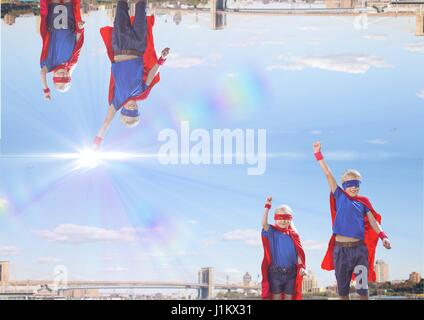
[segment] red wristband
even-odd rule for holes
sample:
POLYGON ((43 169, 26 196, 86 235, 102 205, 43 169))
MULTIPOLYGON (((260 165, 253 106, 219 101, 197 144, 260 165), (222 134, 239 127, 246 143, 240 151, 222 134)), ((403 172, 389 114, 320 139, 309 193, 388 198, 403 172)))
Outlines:
POLYGON ((93 144, 98 145, 100 145, 102 142, 103 138, 98 136, 96 136, 94 140, 93 144))
POLYGON ((50 89, 48 88, 42 90, 44 91, 42 92, 46 93, 50 93, 50 89))
POLYGON ((166 60, 167 59, 162 58, 162 55, 157 62, 159 65, 163 65, 166 60))
POLYGON ((272 204, 266 203, 264 207, 268 209, 271 209, 271 205, 272 204))
POLYGON ((381 231, 378 235, 378 237, 382 240, 386 239, 385 238, 389 239, 388 238, 384 231, 381 231))
POLYGON ((315 157, 317 161, 321 160, 325 159, 324 158, 321 152, 316 152, 318 153, 314 153, 315 157))

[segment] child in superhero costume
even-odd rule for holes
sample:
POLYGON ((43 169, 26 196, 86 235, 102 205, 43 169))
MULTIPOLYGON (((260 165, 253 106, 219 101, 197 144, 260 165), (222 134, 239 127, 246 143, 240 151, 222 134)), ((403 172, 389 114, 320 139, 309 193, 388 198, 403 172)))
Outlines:
POLYGON ((109 106, 106 117, 102 126, 94 140, 94 149, 99 148, 110 125, 117 111, 120 110, 121 116, 121 122, 128 127, 135 127, 139 122, 139 113, 137 101, 146 99, 154 85, 159 82, 161 76, 157 72, 160 66, 164 63, 169 52, 169 47, 163 50, 159 59, 157 58, 154 46, 152 28, 154 24, 154 16, 146 16, 146 0, 137 1, 136 5, 135 16, 130 18, 128 11, 128 1, 120 0, 117 4, 114 27, 105 27, 101 28, 100 32, 107 49, 108 56, 112 63, 108 98, 109 102, 109 106))
POLYGON ((262 220, 262 240, 264 251, 264 256, 261 267, 262 275, 262 299, 287 300, 298 300, 302 299, 301 291, 303 276, 306 275, 305 268, 305 256, 300 239, 292 223, 293 216, 291 208, 287 205, 283 205, 276 209, 274 217, 275 221, 275 225, 268 225, 268 215, 272 202, 272 197, 268 197, 265 204, 265 208, 262 220))
POLYGON ((376 212, 368 199, 359 195, 361 176, 357 170, 349 169, 342 176, 342 188, 338 185, 325 161, 321 152, 321 143, 316 141, 313 145, 314 155, 326 177, 331 190, 330 203, 333 232, 327 251, 321 266, 325 270, 335 270, 339 296, 343 300, 349 300, 350 281, 356 277, 356 290, 362 300, 368 300, 368 282, 374 282, 376 278, 374 267, 375 252, 378 238, 382 239, 383 245, 387 250, 391 248, 387 235, 381 230, 381 216, 376 212))
POLYGON ((80 0, 40 0, 40 34, 42 38, 42 50, 40 59, 41 73, 41 81, 45 99, 50 100, 51 96, 50 90, 47 83, 47 73, 53 72, 53 81, 55 89, 61 92, 65 92, 69 90, 71 83, 71 75, 78 61, 79 55, 84 42, 84 31, 83 27, 84 23, 81 18, 80 9, 80 0))

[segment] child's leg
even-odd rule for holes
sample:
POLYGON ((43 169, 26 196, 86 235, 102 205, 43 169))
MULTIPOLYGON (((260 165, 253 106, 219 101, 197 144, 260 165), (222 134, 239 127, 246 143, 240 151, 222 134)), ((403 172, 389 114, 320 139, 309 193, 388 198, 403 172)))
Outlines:
POLYGON ((147 29, 146 10, 147 0, 141 0, 136 3, 136 8, 133 28, 137 44, 137 48, 135 49, 141 53, 145 51, 146 45, 146 33, 147 29))
POLYGON ((336 245, 333 252, 333 257, 335 269, 335 273, 337 284, 338 293, 341 300, 349 300, 350 283, 353 271, 353 267, 350 266, 350 254, 349 250, 350 248, 340 247, 336 245))
POLYGON ((355 249, 356 258, 354 271, 355 275, 355 282, 356 290, 361 300, 368 300, 369 293, 368 286, 368 251, 367 246, 363 245, 355 249))
POLYGON ((117 4, 116 13, 114 21, 114 26, 112 38, 112 44, 114 52, 121 51, 127 48, 124 48, 127 41, 128 36, 131 31, 131 25, 130 18, 128 10, 129 10, 127 1, 123 0, 119 0, 117 4))
POLYGON ((268 278, 270 290, 271 291, 273 300, 281 300, 281 294, 282 290, 281 286, 282 284, 282 280, 283 280, 281 275, 275 267, 271 265, 268 270, 268 278))

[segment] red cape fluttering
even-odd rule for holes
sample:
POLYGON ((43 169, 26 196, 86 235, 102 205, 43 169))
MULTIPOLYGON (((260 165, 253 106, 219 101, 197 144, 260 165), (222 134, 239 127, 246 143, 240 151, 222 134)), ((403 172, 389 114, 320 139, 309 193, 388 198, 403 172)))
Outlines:
MULTIPOLYGON (((65 68, 69 71, 75 66, 78 61, 79 55, 84 42, 84 28, 80 29, 79 25, 82 21, 80 10, 80 0, 72 0, 74 16, 75 18, 75 34, 80 33, 81 35, 79 39, 76 43, 72 54, 70 59, 65 63, 58 66, 48 72, 54 71, 58 69, 65 68)), ((41 19, 40 24, 40 33, 43 42, 41 55, 40 58, 40 64, 47 58, 50 41, 50 34, 48 30, 47 22, 48 8, 48 4, 52 1, 48 0, 40 0, 40 15, 41 19)))
MULTIPOLYGON (((374 269, 374 263, 376 247, 378 242, 378 235, 371 226, 369 222, 368 218, 365 214, 364 219, 365 232, 364 237, 364 243, 368 250, 368 282, 375 282, 376 276, 374 269)), ((329 242, 327 251, 321 265, 321 268, 329 271, 334 270, 333 252, 335 244, 335 235, 333 234, 329 242)), ((342 190, 350 200, 354 200, 358 201, 368 208, 371 212, 378 223, 381 223, 381 216, 375 211, 368 198, 361 196, 357 196, 353 198, 348 195, 344 190, 342 190)), ((330 204, 332 224, 333 226, 335 221, 336 213, 336 201, 332 192, 330 195, 330 204)), ((354 276, 351 277, 354 279, 354 276)))
MULTIPOLYGON (((143 60, 143 82, 145 83, 149 72, 152 68, 157 62, 157 56, 154 47, 154 42, 152 29, 155 21, 154 16, 147 16, 146 48, 143 56, 139 58, 143 60)), ((112 45, 112 41, 113 27, 107 26, 100 29, 100 32, 106 47, 108 56, 111 62, 114 63, 114 55, 112 45)), ((153 79, 151 83, 140 95, 128 99, 121 105, 125 104, 129 100, 143 100, 147 98, 150 92, 154 85, 160 81, 160 75, 158 72, 153 79)), ((114 80, 112 72, 111 73, 110 78, 108 100, 110 105, 112 102, 114 95, 114 80)), ((134 24, 134 18, 132 15, 131 19, 131 23, 134 24)))
MULTIPOLYGON (((285 233, 289 235, 292 240, 296 250, 298 256, 301 260, 303 264, 296 264, 296 276, 294 288, 294 293, 292 296, 292 300, 302 300, 302 285, 303 277, 299 273, 300 268, 305 268, 305 256, 303 248, 301 244, 300 238, 298 234, 290 227, 286 229, 279 228, 278 226, 271 225, 268 227, 273 228, 277 231, 285 233)), ((262 242, 264 250, 264 256, 261 267, 262 277, 262 299, 272 299, 272 294, 269 287, 268 276, 268 268, 272 262, 272 258, 270 248, 269 241, 266 237, 262 235, 262 242)), ((284 292, 281 295, 284 300, 284 292)))

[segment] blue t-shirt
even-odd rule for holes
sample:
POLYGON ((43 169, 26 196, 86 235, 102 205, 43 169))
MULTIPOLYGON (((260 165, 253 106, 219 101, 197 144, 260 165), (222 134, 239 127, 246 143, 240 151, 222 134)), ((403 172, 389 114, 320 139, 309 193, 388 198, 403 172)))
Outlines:
POLYGON ((364 215, 366 215, 369 210, 365 205, 358 201, 349 199, 340 187, 338 186, 334 193, 335 200, 336 206, 336 215, 333 227, 333 233, 336 235, 340 235, 354 238, 364 240, 364 215))
POLYGON ((76 42, 76 36, 74 32, 68 29, 63 29, 59 30, 54 30, 50 31, 50 40, 47 58, 41 63, 41 67, 46 66, 49 71, 62 64, 67 62, 71 58, 76 42))
POLYGON ((112 72, 114 79, 114 97, 112 103, 116 110, 120 109, 122 105, 128 98, 137 96, 143 92, 147 88, 146 84, 142 81, 143 77, 143 60, 139 58, 128 60, 120 62, 116 62, 112 64, 112 72))
POLYGON ((280 267, 288 268, 293 267, 297 264, 298 259, 296 250, 293 242, 290 236, 286 234, 280 232, 276 230, 270 226, 267 232, 262 228, 262 235, 266 237, 269 241, 270 248, 272 259, 272 263, 280 267))

